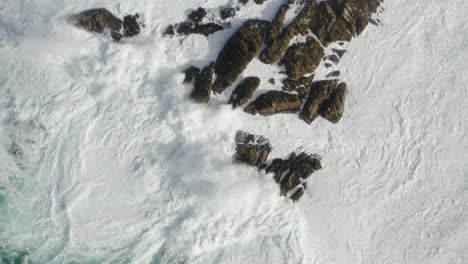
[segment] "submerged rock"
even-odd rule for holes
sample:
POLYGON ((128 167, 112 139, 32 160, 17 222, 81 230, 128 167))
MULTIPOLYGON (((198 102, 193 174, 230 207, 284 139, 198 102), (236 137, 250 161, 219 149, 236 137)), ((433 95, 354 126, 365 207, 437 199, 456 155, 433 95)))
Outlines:
POLYGON ((139 22, 138 23, 139 14, 137 13, 134 15, 128 15, 124 16, 123 23, 123 27, 124 37, 132 37, 138 35, 141 31, 141 26, 139 22))
POLYGON ((313 122, 320 113, 320 110, 325 101, 329 98, 330 95, 337 85, 337 80, 325 80, 323 81, 319 81, 312 83, 307 99, 302 110, 298 116, 307 123, 310 124, 313 122))
POLYGON ((347 87, 345 83, 340 83, 333 91, 328 99, 324 103, 320 111, 321 116, 326 119, 333 123, 338 123, 342 117, 344 111, 344 107, 345 99, 347 92, 347 87))
POLYGON ((22 160, 24 156, 24 152, 23 148, 18 144, 19 143, 13 142, 11 146, 9 151, 11 155, 12 155, 19 160, 22 160))
POLYGON ((252 96, 257 88, 259 87, 260 83, 260 79, 257 77, 246 77, 235 89, 231 95, 231 96, 228 103, 232 104, 233 108, 237 108, 238 106, 242 105, 248 101, 252 96))
POLYGON ((272 148, 268 140, 262 136, 252 134, 242 131, 238 131, 235 136, 236 152, 234 156, 234 160, 238 162, 244 163, 248 165, 254 166, 259 168, 264 165, 272 148))
POLYGON ((215 66, 215 73, 218 75, 213 87, 213 90, 218 93, 222 92, 236 80, 239 75, 243 72, 252 59, 256 56, 259 51, 263 41, 264 33, 269 23, 267 21, 259 20, 248 20, 227 42, 218 57, 215 66))
POLYGON ((262 115, 267 116, 279 113, 295 113, 299 111, 302 104, 302 99, 300 95, 294 94, 290 94, 285 92, 279 91, 268 91, 258 97, 250 104, 243 110, 246 112, 254 115, 258 113, 258 114, 262 115))
POLYGON ((200 73, 196 75, 195 79, 194 88, 190 96, 191 98, 197 102, 202 103, 208 103, 211 94, 213 74, 214 72, 214 63, 211 63, 211 64, 205 67, 200 73))
POLYGON ((226 19, 232 17, 234 17, 236 13, 236 12, 235 8, 229 7, 224 8, 220 9, 220 15, 221 19, 225 20, 226 19))
POLYGON ((222 25, 214 23, 198 24, 196 24, 192 22, 187 21, 181 23, 174 26, 170 26, 166 29, 165 34, 169 35, 173 35, 174 33, 174 28, 177 33, 182 35, 199 34, 207 36, 219 31, 223 30, 229 25, 222 25))

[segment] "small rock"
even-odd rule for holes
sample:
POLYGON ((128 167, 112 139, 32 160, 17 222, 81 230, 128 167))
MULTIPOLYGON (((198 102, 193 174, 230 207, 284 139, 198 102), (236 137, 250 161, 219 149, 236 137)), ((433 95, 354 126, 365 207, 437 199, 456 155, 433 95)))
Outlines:
POLYGON ((324 66, 327 68, 329 68, 333 65, 329 63, 325 63, 324 66))
POLYGON ((127 37, 132 37, 138 35, 141 31, 141 27, 139 22, 137 21, 139 17, 139 14, 137 13, 134 15, 128 15, 124 16, 123 23, 123 28, 124 36, 127 37))
POLYGON ((312 38, 310 38, 304 43, 297 43, 290 46, 287 50, 284 56, 281 61, 284 65, 286 69, 288 76, 294 79, 299 78, 304 75, 310 73, 314 72, 320 63, 321 58, 324 56, 324 51, 319 42, 312 38))
POLYGON ((347 87, 345 83, 340 83, 330 96, 330 98, 325 101, 320 111, 321 116, 326 119, 335 124, 339 122, 343 115, 344 109, 345 99, 347 92, 347 87))
POLYGON ((113 15, 111 12, 104 8, 98 8, 85 11, 73 16, 72 19, 77 21, 76 22, 75 26, 79 26, 90 32, 103 33, 106 29, 110 30, 111 36, 114 40, 119 41, 122 37, 121 31, 122 27, 122 20, 113 15))
POLYGON ((175 29, 173 25, 169 25, 165 30, 163 34, 164 35, 175 35, 175 29))
POLYGON ((314 78, 314 75, 312 75, 307 77, 305 76, 301 77, 297 79, 289 78, 284 79, 283 81, 283 85, 282 89, 285 91, 294 91, 298 92, 301 96, 305 96, 309 92, 310 86, 314 78))
POLYGON ((224 19, 230 18, 235 16, 236 12, 235 8, 229 7, 225 7, 227 8, 222 8, 220 11, 220 15, 221 19, 226 20, 224 19))
POLYGON ((248 133, 242 131, 238 131, 235 136, 236 148, 236 152, 234 156, 235 161, 243 163, 260 168, 264 165, 272 148, 269 142, 265 137, 248 133))
POLYGON ((18 144, 19 143, 13 142, 10 148, 10 154, 16 157, 17 159, 22 160, 24 156, 24 152, 23 148, 18 144))
POLYGON ((257 88, 259 87, 260 83, 260 79, 257 77, 246 77, 235 89, 231 95, 231 96, 228 103, 232 104, 233 108, 237 108, 238 106, 242 105, 248 101, 252 96, 257 88))
POLYGON ((200 7, 196 10, 191 12, 188 16, 189 19, 193 21, 193 22, 197 24, 200 23, 207 14, 206 10, 204 8, 200 7))
POLYGON ((208 103, 208 102, 210 98, 212 87, 212 82, 214 70, 214 63, 211 63, 211 64, 205 67, 200 73, 196 75, 194 86, 194 88, 190 96, 192 99, 199 103, 208 103))
POLYGON ((275 79, 274 78, 270 78, 268 81, 270 84, 275 85, 275 79))
POLYGON ((262 115, 267 116, 279 113, 295 113, 299 111, 302 104, 302 99, 300 95, 294 94, 290 94, 285 92, 279 91, 268 91, 258 97, 250 104, 243 110, 246 112, 254 115, 258 113, 258 114, 262 115))
POLYGON ((191 66, 182 72, 185 74, 185 79, 184 77, 183 83, 188 83, 192 82, 193 79, 198 75, 200 71, 197 67, 193 66, 191 66))
POLYGON ((325 80, 323 81, 319 81, 312 83, 311 88, 309 92, 308 97, 301 112, 300 113, 299 117, 307 123, 310 124, 314 121, 319 114, 322 106, 324 102, 328 99, 330 95, 337 85, 337 80, 325 80))
POLYGON ((326 75, 326 78, 337 77, 340 75, 340 71, 334 71, 326 75))
POLYGON ((340 60, 340 59, 337 55, 333 54, 334 55, 327 56, 325 59, 330 61, 336 64, 338 64, 340 60))
POLYGON ((332 49, 333 52, 337 54, 340 59, 341 59, 346 52, 346 50, 336 49, 332 49))
POLYGON ((195 34, 199 34, 207 36, 224 29, 226 27, 225 26, 213 23, 199 24, 195 24, 191 22, 186 21, 179 24, 176 24, 176 30, 178 34, 186 35, 195 34))

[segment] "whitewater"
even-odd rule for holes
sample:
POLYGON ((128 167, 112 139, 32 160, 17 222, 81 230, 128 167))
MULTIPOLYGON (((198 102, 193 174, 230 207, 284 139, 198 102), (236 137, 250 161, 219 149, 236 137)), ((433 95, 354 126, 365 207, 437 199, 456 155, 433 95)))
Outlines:
MULTIPOLYGON (((201 6, 214 9, 236 2, 227 0, 156 0, 126 1, 96 0, 0 0, 0 262, 5 263, 233 263, 322 263, 468 263, 468 4, 465 0, 385 1, 380 26, 369 25, 361 35, 346 45, 348 51, 337 66, 349 90, 343 119, 335 125, 320 118, 309 126, 294 115, 284 114, 267 117, 249 115, 226 104, 232 87, 222 95, 213 96, 208 105, 194 103, 187 99, 192 87, 183 83, 182 71, 190 65, 201 67, 216 59, 226 40, 248 18, 272 19, 282 1, 267 1, 262 5, 249 4, 241 9, 230 28, 210 36, 162 37, 167 25, 183 21, 190 10, 201 6), (324 168, 311 176, 306 193, 298 204, 279 196, 279 188, 271 177, 246 166, 233 164, 234 134, 238 129, 268 137, 274 148, 270 157, 284 157, 294 149, 320 154, 324 168), (118 16, 138 12, 146 25, 139 36, 114 42, 108 38, 73 27, 68 21, 70 15, 95 7, 105 7, 118 16), (9 152, 13 143, 21 145, 25 154, 20 160, 9 152)), ((262 83, 256 95, 268 89, 280 89, 279 83, 274 87, 266 81, 282 70, 254 59, 242 76, 260 76, 262 83)))

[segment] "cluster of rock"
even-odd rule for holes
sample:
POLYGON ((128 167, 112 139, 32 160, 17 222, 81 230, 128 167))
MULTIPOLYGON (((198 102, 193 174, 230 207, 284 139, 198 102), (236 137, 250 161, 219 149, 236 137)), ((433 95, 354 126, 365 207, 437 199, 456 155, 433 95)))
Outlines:
MULTIPOLYGON (((220 93, 233 84, 247 67, 250 62, 258 55, 261 62, 268 64, 278 63, 284 66, 287 77, 283 79, 283 91, 268 91, 260 95, 243 109, 246 113, 270 116, 277 113, 298 113, 301 119, 310 124, 320 115, 331 122, 336 123, 341 119, 344 109, 344 103, 347 92, 346 83, 339 83, 338 79, 340 72, 336 70, 328 73, 326 80, 314 81, 314 72, 323 59, 326 67, 337 64, 346 51, 341 48, 330 49, 332 54, 326 55, 325 48, 332 43, 338 43, 340 47, 347 41, 360 34, 369 23, 378 23, 371 18, 373 13, 377 12, 382 0, 362 0, 348 1, 344 0, 312 1, 297 1, 289 0, 287 4, 280 6, 275 17, 271 23, 263 20, 253 19, 246 21, 240 28, 226 43, 214 64, 214 72, 212 67, 213 63, 209 67, 210 71, 202 71, 213 76, 205 76, 204 80, 215 80, 211 86, 204 82, 203 94, 197 91, 201 89, 195 84, 194 93, 198 95, 196 101, 205 103, 209 101, 211 92, 220 93), (286 14, 294 2, 302 6, 301 11, 288 25, 284 25, 286 14), (298 36, 305 40, 301 42, 294 41, 298 36), (264 42, 267 48, 260 50, 264 42)), ((260 79, 250 76, 241 81, 231 95, 229 102, 235 109, 249 101, 260 84, 260 79)))
MULTIPOLYGON (((209 20, 216 20, 212 18, 210 19, 207 18, 208 13, 205 8, 199 7, 199 8, 191 12, 187 17, 186 21, 172 25, 169 25, 164 32, 164 35, 175 35, 176 33, 182 35, 199 34, 207 36, 224 29, 230 27, 230 23, 225 23, 220 21, 210 22, 203 22, 209 20)), ((236 10, 233 8, 228 7, 220 9, 219 15, 222 20, 235 16, 236 10)))
POLYGON ((294 201, 298 201, 304 194, 307 187, 307 179, 316 171, 321 169, 321 161, 319 156, 302 152, 298 154, 294 152, 290 153, 287 159, 276 158, 268 162, 267 160, 272 148, 269 142, 265 137, 248 133, 242 131, 238 131, 235 136, 236 152, 233 159, 237 162, 256 167, 260 170, 263 170, 267 173, 272 173, 275 181, 280 185, 280 195, 288 197, 294 201))
POLYGON ((134 15, 128 15, 124 16, 123 20, 118 18, 105 8, 99 8, 97 9, 92 9, 84 11, 71 17, 71 21, 77 26, 83 28, 88 31, 103 34, 101 33, 110 32, 110 36, 116 41, 118 41, 124 37, 132 37, 138 35, 141 31, 141 27, 144 25, 138 21, 139 17, 138 12, 134 15))

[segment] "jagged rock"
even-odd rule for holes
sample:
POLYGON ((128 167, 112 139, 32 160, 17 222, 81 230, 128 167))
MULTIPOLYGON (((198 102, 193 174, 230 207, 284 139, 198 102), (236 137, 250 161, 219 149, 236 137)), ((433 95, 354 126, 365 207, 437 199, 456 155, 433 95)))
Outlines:
POLYGON ((334 71, 326 75, 326 78, 337 77, 340 75, 340 71, 334 71))
POLYGON ((163 33, 163 35, 168 35, 172 36, 175 35, 175 29, 174 25, 169 25, 165 30, 163 33))
POLYGON ((321 59, 324 55, 324 51, 319 42, 312 38, 310 38, 304 43, 298 43, 294 44, 288 48, 281 62, 283 63, 286 69, 286 73, 292 78, 296 79, 308 73, 314 72, 319 64, 321 59))
POLYGON ((289 8, 289 4, 283 4, 278 10, 275 16, 275 17, 271 23, 270 27, 265 37, 265 41, 264 41, 267 45, 271 45, 274 39, 275 39, 279 36, 280 36, 283 30, 283 26, 286 15, 287 12, 289 8))
POLYGON ((338 63, 340 59, 337 55, 333 54, 333 55, 328 56, 324 59, 330 61, 336 64, 338 64, 338 63))
POLYGON ((280 60, 280 59, 288 47, 291 40, 300 30, 307 21, 313 12, 316 2, 314 1, 308 1, 305 5, 300 14, 282 31, 281 35, 274 39, 268 47, 263 50, 259 57, 260 61, 267 64, 271 64, 275 63, 280 60))
POLYGON ((282 81, 283 85, 282 89, 286 91, 294 91, 298 92, 301 96, 304 96, 309 92, 310 86, 314 78, 314 75, 312 75, 307 77, 305 76, 301 77, 297 79, 287 78, 282 81))
POLYGON ((122 20, 113 15, 111 12, 104 8, 98 8, 84 11, 72 17, 72 19, 76 20, 76 26, 79 26, 90 32, 102 33, 106 30, 109 30, 112 38, 118 42, 122 37, 121 31, 122 27, 122 20))
POLYGON ((272 148, 268 140, 262 136, 256 135, 241 131, 238 131, 235 136, 236 148, 236 152, 234 156, 235 161, 243 163, 260 168, 264 165, 272 148))
POLYGON ((294 94, 290 94, 285 92, 279 91, 269 91, 256 98, 257 99, 247 106, 244 110, 246 112, 254 115, 258 113, 258 114, 266 116, 272 115, 278 113, 294 113, 299 111, 302 104, 302 99, 300 95, 294 94))
POLYGON ((227 8, 222 8, 220 11, 220 16, 222 20, 223 18, 223 20, 228 18, 233 17, 235 16, 236 12, 235 8, 229 7, 225 7, 227 8))
POLYGON ((232 104, 233 108, 237 108, 238 106, 242 105, 248 101, 252 96, 257 88, 259 87, 260 83, 260 79, 257 77, 247 77, 237 86, 231 95, 230 99, 228 103, 232 104))
POLYGON ((256 56, 260 49, 263 39, 264 33, 269 23, 269 22, 261 20, 248 20, 227 42, 217 59, 215 66, 215 70, 217 77, 213 87, 213 91, 220 93, 223 91, 236 80, 239 75, 243 72, 252 59, 256 56))
POLYGON ((185 74, 185 79, 184 77, 183 83, 188 83, 192 82, 193 79, 198 75, 200 71, 197 67, 193 66, 191 66, 182 72, 185 74))
MULTIPOLYGON (((195 24, 191 22, 187 21, 175 25, 175 29, 178 34, 186 35, 195 34, 199 34, 207 36, 219 31, 223 30, 224 28, 228 26, 229 25, 221 25, 213 23, 199 24, 195 24)), ((172 33, 170 28, 166 29, 166 30, 169 34, 167 35, 171 35, 170 33, 172 33)))
POLYGON ((213 74, 214 72, 214 63, 211 63, 211 64, 205 67, 200 73, 196 75, 195 79, 194 88, 190 96, 191 98, 197 102, 202 103, 207 103, 209 100, 211 94, 213 74))
MULTIPOLYGON (((298 186, 305 183, 305 182, 310 175, 316 171, 321 169, 321 163, 320 158, 316 155, 310 155, 304 152, 303 152, 298 155, 294 152, 292 152, 287 160, 279 159, 274 159, 265 169, 266 173, 273 173, 275 181, 280 184, 281 194, 285 196, 291 191, 298 186)), ((298 194, 297 196, 303 196, 298 194)))
POLYGON ((200 7, 198 9, 191 12, 188 16, 188 18, 194 22, 194 23, 199 24, 207 14, 206 10, 204 8, 200 7))
POLYGON ((18 144, 19 143, 13 142, 11 146, 9 151, 11 155, 15 156, 17 159, 22 160, 24 156, 24 152, 23 148, 18 144))
POLYGON ((336 49, 332 49, 333 52, 337 54, 340 59, 341 59, 346 52, 346 50, 336 49))
POLYGON ((340 83, 333 91, 330 96, 330 98, 325 101, 320 111, 321 116, 326 119, 333 123, 338 123, 342 116, 344 111, 344 107, 345 99, 347 92, 347 87, 345 83, 340 83))
POLYGON ((134 15, 128 15, 124 16, 123 23, 123 30, 124 34, 122 34, 126 37, 132 37, 138 35, 141 31, 141 26, 139 22, 137 21, 139 17, 139 14, 137 13, 134 15))
POLYGON ((307 99, 301 112, 300 111, 299 117, 307 123, 310 124, 314 121, 319 114, 322 106, 324 102, 328 99, 330 95, 337 85, 337 80, 326 80, 324 81, 319 81, 312 83, 307 99))

